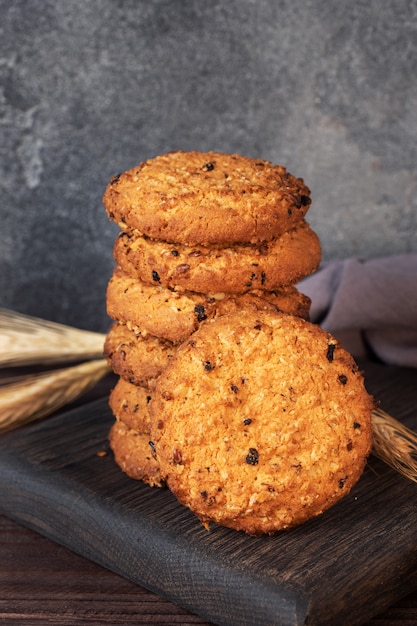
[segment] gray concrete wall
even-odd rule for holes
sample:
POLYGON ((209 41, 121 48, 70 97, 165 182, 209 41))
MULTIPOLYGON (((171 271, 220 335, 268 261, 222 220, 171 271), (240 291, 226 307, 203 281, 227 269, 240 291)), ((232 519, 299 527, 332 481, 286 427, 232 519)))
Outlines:
POLYGON ((177 149, 218 150, 265 158, 286 166, 293 173, 304 178, 312 190, 313 203, 307 218, 321 238, 325 260, 357 255, 366 258, 417 250, 417 79, 417 4, 415 0, 223 0, 0 0, 0 186, 0 305, 87 328, 105 330, 104 291, 113 266, 111 250, 117 229, 107 221, 100 199, 110 177, 156 154, 177 149))

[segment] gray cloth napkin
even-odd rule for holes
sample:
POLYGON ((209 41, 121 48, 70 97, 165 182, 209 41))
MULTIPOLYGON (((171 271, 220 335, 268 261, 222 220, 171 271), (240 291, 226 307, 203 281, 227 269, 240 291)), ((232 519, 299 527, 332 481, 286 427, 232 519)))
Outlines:
POLYGON ((376 357, 384 363, 417 368, 417 254, 404 254, 363 261, 355 258, 330 262, 322 266, 316 273, 299 282, 298 289, 312 299, 311 320, 333 334, 355 358, 360 359, 376 357))

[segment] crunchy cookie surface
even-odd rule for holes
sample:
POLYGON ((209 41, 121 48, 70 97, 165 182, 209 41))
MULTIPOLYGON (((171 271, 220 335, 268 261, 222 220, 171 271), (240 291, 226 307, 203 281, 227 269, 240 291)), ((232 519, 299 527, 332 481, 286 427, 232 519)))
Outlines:
POLYGON ((149 389, 130 383, 121 377, 110 393, 109 401, 109 405, 116 419, 124 423, 129 428, 133 429, 142 434, 150 434, 150 416, 149 407, 152 397, 149 389))
POLYGON ((280 310, 304 316, 308 315, 310 300, 294 287, 268 292, 259 290, 239 295, 217 294, 212 296, 189 291, 185 292, 176 292, 164 287, 152 286, 130 276, 116 268, 108 284, 107 291, 107 311, 110 317, 116 320, 136 326, 147 334, 178 344, 188 338, 199 326, 203 321, 243 308, 280 310))
POLYGON ((180 151, 157 156, 128 171, 113 178, 108 185, 104 194, 103 201, 109 217, 124 227, 134 228, 150 237, 167 241, 189 244, 252 242, 266 241, 279 236, 300 222, 304 217, 310 205, 310 191, 302 179, 293 177, 284 167, 259 159, 252 159, 238 155, 228 155, 215 152, 184 152, 180 151))
POLYGON ((135 480, 140 480, 153 487, 164 487, 165 483, 161 475, 159 466, 153 455, 149 435, 145 433, 141 433, 128 427, 122 421, 116 421, 112 426, 109 433, 109 441, 116 463, 126 475, 135 480))
POLYGON ((318 237, 306 222, 302 222, 276 239, 260 244, 243 244, 225 248, 217 246, 189 246, 148 239, 130 231, 123 231, 116 240, 114 248, 114 257, 118 265, 125 271, 149 284, 166 286, 179 291, 184 289, 204 293, 244 293, 254 289, 271 290, 284 286, 294 284, 317 269, 321 259, 321 247, 318 237))
POLYGON ((104 356, 115 373, 127 381, 135 385, 152 388, 156 379, 167 365, 175 350, 173 344, 148 334, 144 336, 139 332, 137 333, 126 324, 116 323, 111 326, 106 336, 104 347, 104 356))
POLYGON ((317 326, 293 316, 265 311, 233 313, 208 322, 180 347, 167 368, 158 380, 151 407, 151 432, 162 474, 181 503, 188 507, 205 523, 212 521, 252 534, 270 533, 299 524, 321 513, 346 495, 362 474, 371 445, 371 415, 373 401, 364 388, 363 379, 352 358, 333 337, 317 326))

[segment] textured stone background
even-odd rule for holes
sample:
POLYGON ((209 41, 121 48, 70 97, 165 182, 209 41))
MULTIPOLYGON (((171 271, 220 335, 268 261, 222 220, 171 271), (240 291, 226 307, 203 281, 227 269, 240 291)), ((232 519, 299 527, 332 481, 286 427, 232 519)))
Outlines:
POLYGON ((95 330, 107 329, 104 300, 105 287, 113 266, 111 251, 117 229, 107 220, 100 200, 109 177, 157 154, 176 149, 212 149, 265 158, 284 165, 293 173, 304 178, 312 189, 313 203, 307 218, 322 240, 325 260, 350 256, 372 257, 417 250, 417 79, 417 2, 413 0, 371 0, 344 2, 333 0, 109 0, 0 0, 0 129, 0 306, 95 330))

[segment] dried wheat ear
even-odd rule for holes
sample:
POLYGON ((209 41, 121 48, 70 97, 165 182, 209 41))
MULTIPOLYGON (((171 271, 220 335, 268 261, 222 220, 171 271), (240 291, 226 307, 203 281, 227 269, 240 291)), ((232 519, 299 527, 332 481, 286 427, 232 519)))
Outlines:
POLYGON ((32 374, 3 377, 0 381, 0 432, 4 432, 42 418, 73 401, 83 393, 89 390, 111 370, 103 357, 104 334, 81 330, 64 325, 28 316, 12 311, 0 309, 0 368, 9 368, 35 366, 42 368, 66 364, 68 366, 32 374))

